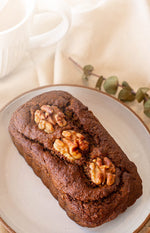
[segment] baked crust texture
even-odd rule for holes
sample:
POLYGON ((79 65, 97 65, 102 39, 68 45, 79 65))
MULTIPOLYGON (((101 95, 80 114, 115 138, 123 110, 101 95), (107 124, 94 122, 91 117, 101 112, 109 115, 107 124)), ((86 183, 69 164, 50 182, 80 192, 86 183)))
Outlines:
POLYGON ((142 194, 142 182, 135 164, 129 160, 123 151, 97 119, 90 110, 77 99, 68 93, 63 91, 50 91, 35 97, 20 107, 13 113, 9 126, 9 132, 14 143, 20 154, 24 157, 26 161, 32 168, 37 176, 39 176, 43 182, 58 201, 60 205, 66 212, 71 219, 82 226, 89 227, 95 227, 113 219, 123 212, 137 200, 142 194))

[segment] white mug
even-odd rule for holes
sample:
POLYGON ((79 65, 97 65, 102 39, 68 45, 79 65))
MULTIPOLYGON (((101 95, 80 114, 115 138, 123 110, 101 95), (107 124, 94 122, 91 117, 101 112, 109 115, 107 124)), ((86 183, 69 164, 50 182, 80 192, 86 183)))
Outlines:
POLYGON ((70 26, 71 20, 71 15, 70 10, 63 0, 55 1, 51 1, 50 9, 43 9, 42 13, 46 13, 50 11, 55 12, 59 14, 61 18, 61 22, 57 26, 51 30, 39 35, 33 36, 30 35, 31 26, 33 22, 33 16, 37 13, 36 4, 36 0, 0 0, 0 78, 4 77, 12 71, 18 64, 24 56, 26 51, 30 47, 34 48, 36 47, 49 46, 57 42, 65 35, 68 30, 70 26), (9 11, 13 7, 15 15, 9 15, 9 11), (6 15, 8 20, 3 20, 7 18, 6 15))

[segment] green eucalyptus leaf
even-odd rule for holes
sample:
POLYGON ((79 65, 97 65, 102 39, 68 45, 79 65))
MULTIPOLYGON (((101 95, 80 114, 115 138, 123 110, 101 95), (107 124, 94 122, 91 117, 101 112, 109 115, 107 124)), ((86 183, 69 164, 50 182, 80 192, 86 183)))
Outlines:
POLYGON ((144 100, 145 98, 146 96, 147 98, 147 93, 150 89, 150 88, 142 87, 143 88, 139 88, 137 91, 136 96, 137 101, 140 102, 144 100))
POLYGON ((134 101, 135 97, 135 95, 132 91, 132 90, 127 89, 129 88, 124 88, 122 89, 121 89, 118 95, 118 99, 124 102, 129 101, 134 101))
POLYGON ((100 76, 97 81, 96 84, 96 86, 95 87, 99 89, 100 91, 101 89, 101 87, 104 80, 104 77, 102 76, 100 76))
POLYGON ((129 84, 125 81, 122 82, 122 87, 128 89, 129 90, 133 90, 129 84))
POLYGON ((105 80, 104 85, 103 85, 106 92, 110 94, 116 94, 118 87, 118 78, 116 76, 112 76, 110 77, 109 77, 105 80))
POLYGON ((144 114, 150 118, 150 99, 148 99, 144 104, 144 114))
POLYGON ((94 69, 95 68, 91 65, 87 65, 83 67, 83 71, 86 76, 89 76, 94 69))
POLYGON ((145 92, 144 103, 149 99, 150 99, 150 96, 146 93, 145 92))

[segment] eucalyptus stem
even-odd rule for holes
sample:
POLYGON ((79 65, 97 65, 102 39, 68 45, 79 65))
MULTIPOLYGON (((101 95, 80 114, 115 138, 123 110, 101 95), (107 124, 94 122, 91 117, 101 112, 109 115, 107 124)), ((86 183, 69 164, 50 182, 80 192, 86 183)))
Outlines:
POLYGON ((82 66, 79 65, 75 60, 70 57, 69 56, 69 60, 73 62, 80 70, 83 70, 82 66))
MULTIPOLYGON (((73 59, 70 57, 69 56, 69 60, 73 62, 79 69, 83 71, 84 68, 80 65, 73 59)), ((91 75, 97 77, 99 77, 99 75, 95 73, 91 72, 91 75)), ((104 80, 106 79, 104 78, 103 76, 104 80)))
MULTIPOLYGON (((84 69, 80 64, 76 62, 73 58, 69 57, 69 60, 75 64, 82 72, 84 69)), ((89 74, 98 78, 101 76, 93 72, 92 72, 89 74)), ((118 86, 121 87, 122 87, 122 85, 118 83, 118 86)), ((103 75, 103 80, 107 80, 106 79, 103 75)))
POLYGON ((120 90, 118 94, 118 99, 121 101, 126 102, 130 102, 135 100, 136 99, 139 103, 142 102, 143 102, 144 110, 145 115, 149 117, 150 117, 150 97, 148 94, 148 93, 150 90, 150 88, 144 87, 139 88, 136 92, 126 81, 121 82, 123 83, 121 84, 119 83, 118 78, 117 76, 111 76, 107 78, 106 79, 103 75, 95 74, 97 73, 93 72, 94 68, 92 65, 86 65, 83 67, 79 64, 73 58, 69 57, 69 60, 82 71, 82 79, 83 77, 86 81, 87 80, 91 77, 89 76, 93 76, 97 78, 97 80, 95 88, 101 90, 102 83, 104 89, 108 94, 115 95, 117 92, 118 88, 120 88, 120 90))

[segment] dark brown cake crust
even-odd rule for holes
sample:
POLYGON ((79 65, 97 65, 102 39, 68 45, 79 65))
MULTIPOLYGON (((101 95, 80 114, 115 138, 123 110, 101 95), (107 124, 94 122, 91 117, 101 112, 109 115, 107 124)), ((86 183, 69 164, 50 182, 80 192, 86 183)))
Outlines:
MULTIPOLYGON (((129 206, 133 204, 142 194, 142 182, 137 172, 137 169, 134 163, 130 161, 114 140, 99 122, 90 110, 78 100, 66 92, 60 91, 51 91, 35 97, 19 108, 13 115, 10 121, 9 127, 9 131, 13 141, 18 150, 35 172, 42 180, 62 207, 67 212, 68 216, 82 226, 93 227, 100 225, 115 218, 129 206), (62 132, 72 132, 71 130, 79 133, 83 136, 86 143, 88 143, 88 147, 84 150, 79 149, 80 154, 82 154, 81 158, 70 161, 58 151, 54 149, 54 143, 56 139, 62 139, 62 132), (53 106, 57 106, 59 110, 63 113, 67 123, 60 127, 55 123, 53 133, 48 133, 38 127, 35 121, 35 112, 40 109, 43 105, 53 106), (95 184, 89 174, 89 165, 91 160, 95 161, 97 157, 103 160, 107 157, 112 163, 115 168, 113 176, 116 179, 110 184, 106 183, 95 184)), ((106 170, 109 168, 106 165, 106 170)))

